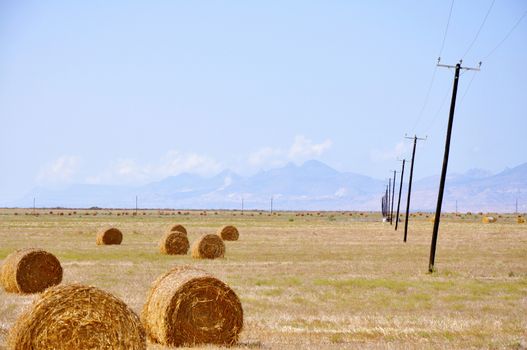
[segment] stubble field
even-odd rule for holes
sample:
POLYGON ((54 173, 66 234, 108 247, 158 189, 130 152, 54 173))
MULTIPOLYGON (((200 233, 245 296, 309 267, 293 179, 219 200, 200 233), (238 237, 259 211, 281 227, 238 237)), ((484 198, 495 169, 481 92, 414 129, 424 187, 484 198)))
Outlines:
MULTIPOLYGON (((199 212, 141 211, 134 217, 131 211, 85 210, 40 210, 36 216, 29 210, 0 210, 0 261, 15 249, 27 247, 43 248, 58 257, 64 269, 63 283, 83 283, 104 289, 119 297, 139 314, 150 285, 156 277, 175 265, 188 264, 203 268, 230 285, 240 298, 244 309, 244 328, 240 340, 239 348, 267 349, 428 348, 521 348, 527 344, 527 224, 518 224, 514 215, 499 217, 497 223, 483 224, 479 215, 449 216, 442 220, 439 236, 435 274, 427 274, 432 225, 426 215, 411 217, 408 242, 402 243, 402 226, 396 233, 390 224, 380 222, 379 214, 339 213, 303 213, 279 212, 271 216, 267 213, 215 211, 199 212), (224 224, 235 224, 240 232, 240 241, 226 242, 226 258, 207 261, 184 256, 159 255, 158 243, 168 226, 177 223, 185 225, 191 243, 202 234, 213 233, 224 224), (111 225, 123 230, 124 238, 121 246, 95 246, 95 236, 98 228, 111 225)), ((5 347, 6 332, 21 312, 30 305, 35 296, 10 294, 0 290, 0 349, 5 347)), ((160 345, 149 344, 149 349, 165 349, 160 345)))

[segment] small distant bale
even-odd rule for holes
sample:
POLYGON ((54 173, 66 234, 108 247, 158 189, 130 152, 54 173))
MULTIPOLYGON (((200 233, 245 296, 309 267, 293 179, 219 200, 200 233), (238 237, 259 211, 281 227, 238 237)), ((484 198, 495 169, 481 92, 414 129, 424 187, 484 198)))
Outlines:
POLYGON ((140 316, 148 337, 152 342, 170 346, 193 346, 203 344, 213 344, 225 346, 231 346, 236 344, 243 326, 243 311, 241 303, 234 291, 226 284, 202 270, 187 266, 178 266, 158 278, 152 285, 140 316))
POLYGON ((59 260, 52 254, 40 249, 31 248, 18 250, 8 255, 1 266, 0 275, 0 281, 6 292, 17 293, 36 293, 41 292, 50 287, 58 284, 62 281, 63 271, 59 260))
POLYGON ((177 225, 171 225, 169 229, 169 232, 183 232, 186 236, 188 232, 184 226, 180 224, 175 224, 177 225))
POLYGON ((520 224, 524 224, 526 221, 524 217, 520 216, 518 216, 517 219, 517 223, 520 224))
POLYGON ((225 245, 222 239, 218 235, 212 234, 207 234, 195 241, 192 247, 192 252, 191 254, 193 258, 209 259, 213 259, 217 258, 224 257, 225 251, 225 245))
POLYGON ((497 220, 497 218, 492 216, 485 216, 482 218, 482 222, 485 223, 495 223, 497 220))
POLYGON ((122 233, 119 229, 115 228, 111 227, 113 228, 104 228, 99 231, 96 238, 96 244, 99 245, 117 245, 121 244, 123 237, 122 233))
POLYGON ((146 350, 146 334, 138 316, 122 301, 111 294, 94 287, 79 285, 54 286, 47 290, 33 303, 31 307, 20 316, 11 329, 8 338, 8 348, 14 350, 37 349, 49 350, 54 349, 101 349, 146 350))
POLYGON ((190 245, 186 233, 181 232, 177 231, 172 231, 174 232, 169 232, 164 235, 161 240, 159 244, 160 251, 162 254, 175 255, 184 255, 188 252, 190 245))
POLYGON ((234 226, 230 225, 223 227, 219 229, 217 234, 224 240, 227 241, 235 241, 239 239, 239 233, 238 229, 234 226))

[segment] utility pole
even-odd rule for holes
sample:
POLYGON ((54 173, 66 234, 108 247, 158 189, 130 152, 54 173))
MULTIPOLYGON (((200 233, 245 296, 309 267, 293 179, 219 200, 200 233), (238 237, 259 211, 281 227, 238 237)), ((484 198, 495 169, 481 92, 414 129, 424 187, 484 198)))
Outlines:
POLYGON ((404 174, 405 163, 405 159, 403 159, 402 162, 402 166, 401 175, 399 192, 397 209, 396 216, 396 220, 395 231, 397 230, 398 226, 399 218, 400 206, 402 190, 404 174))
POLYGON ((438 59, 437 67, 455 68, 455 72, 453 85, 453 89, 446 136, 445 147, 442 169, 439 188, 436 211, 435 216, 429 262, 429 271, 431 274, 434 270, 435 256, 438 232, 440 220, 442 204, 447 172, 449 154, 452 129, 454 116, 457 92, 460 72, 461 69, 480 71, 481 61, 478 68, 467 68, 461 66, 462 60, 454 66, 439 64, 440 59, 438 59))
POLYGON ((455 212, 457 216, 458 213, 458 202, 456 199, 455 204, 455 212))
POLYGON ((241 201, 241 212, 243 216, 244 210, 244 199, 242 196, 241 201))
POLYGON ((33 201, 33 213, 35 216, 36 212, 36 208, 35 203, 36 203, 36 199, 34 196, 33 201))
POLYGON ((411 196, 411 192, 413 176, 413 172, 414 166, 415 156, 417 141, 420 140, 426 140, 426 138, 418 138, 415 134, 414 137, 404 137, 408 139, 413 139, 413 150, 412 155, 409 182, 407 200, 406 213, 405 220, 404 241, 405 243, 407 240, 408 223, 409 217, 410 202, 411 196))
POLYGON ((396 174, 396 170, 393 170, 394 174, 392 190, 391 204, 390 217, 390 225, 392 225, 393 221, 393 210, 394 204, 395 188, 396 174))
POLYGON ((138 197, 136 194, 135 199, 135 215, 137 215, 138 209, 138 197))
POLYGON ((391 178, 389 178, 388 190, 387 205, 387 213, 388 219, 391 223, 390 205, 391 201, 391 178))
POLYGON ((270 213, 272 216, 273 212, 273 196, 271 196, 270 203, 270 213))

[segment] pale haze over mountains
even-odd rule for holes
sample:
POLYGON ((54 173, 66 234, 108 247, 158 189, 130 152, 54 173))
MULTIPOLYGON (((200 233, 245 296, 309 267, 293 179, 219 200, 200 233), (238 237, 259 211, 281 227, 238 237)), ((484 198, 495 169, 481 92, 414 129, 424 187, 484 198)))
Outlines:
MULTIPOLYGON (((241 176, 227 169, 211 178, 185 173, 141 186, 126 186, 87 184, 77 184, 58 189, 36 188, 21 199, 11 203, 3 203, 4 206, 30 207, 35 197, 37 207, 81 207, 134 208, 137 195, 140 208, 217 209, 241 209, 242 197, 245 209, 269 209, 272 196, 274 209, 281 210, 380 210, 380 200, 386 185, 386 181, 350 172, 340 172, 317 160, 311 160, 299 165, 289 163, 282 167, 259 172, 251 176, 241 176)), ((459 211, 514 212, 517 199, 519 212, 527 212, 527 163, 495 174, 479 169, 474 169, 462 174, 448 174, 443 207, 444 211, 454 211, 457 202, 459 211)), ((414 180, 412 195, 412 210, 431 211, 435 209, 439 176, 414 180)), ((404 183, 402 205, 406 202, 406 183, 404 183)), ((408 167, 404 179, 408 179, 408 167)))

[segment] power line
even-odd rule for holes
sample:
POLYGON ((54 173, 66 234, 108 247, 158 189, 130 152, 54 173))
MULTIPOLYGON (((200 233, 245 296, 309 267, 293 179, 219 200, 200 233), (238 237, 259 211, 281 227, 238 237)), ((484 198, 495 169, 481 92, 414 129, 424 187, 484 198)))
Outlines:
POLYGON ((460 100, 460 103, 462 103, 469 90, 471 86, 473 81, 475 78, 477 71, 474 71, 471 79, 470 80, 468 85, 460 100))
MULTIPOLYGON (((435 79, 437 69, 437 65, 438 64, 434 65, 434 69, 430 83, 426 94, 425 99, 418 115, 418 117, 414 125, 411 130, 413 132, 421 120, 425 109, 428 103, 429 98, 435 79)), ((441 47, 439 51, 438 57, 438 61, 439 61, 443 51, 446 40, 447 35, 452 13, 453 6, 455 0, 452 0, 446 25, 442 41, 441 47)))
POLYGON ((492 9, 495 2, 495 0, 493 0, 477 32, 475 36, 465 53, 462 55, 462 59, 469 53, 477 39, 478 38, 481 31, 484 26, 487 19, 492 9))
POLYGON ((499 43, 485 56, 483 60, 485 60, 493 54, 508 38, 521 22, 527 15, 527 9, 523 14, 517 21, 514 25, 499 43))
MULTIPOLYGON (((440 49, 438 57, 441 57, 444 47, 446 39, 450 21, 452 13, 453 6, 454 4, 454 0, 452 0, 449 12, 449 14, 446 27, 445 29, 444 36, 442 42, 441 49, 440 49)), ((436 67, 437 69, 437 66, 436 67)))

